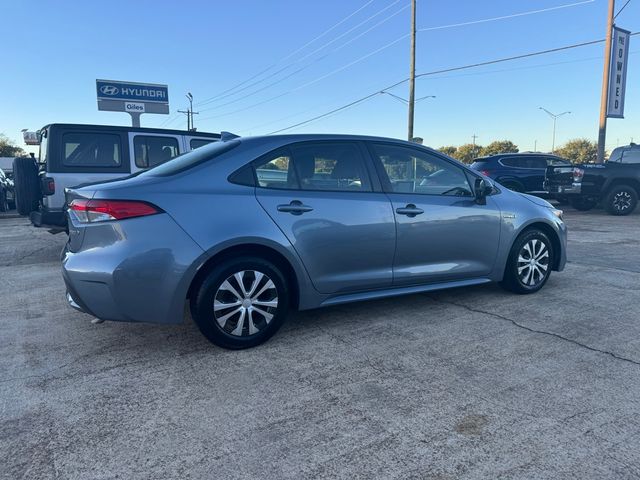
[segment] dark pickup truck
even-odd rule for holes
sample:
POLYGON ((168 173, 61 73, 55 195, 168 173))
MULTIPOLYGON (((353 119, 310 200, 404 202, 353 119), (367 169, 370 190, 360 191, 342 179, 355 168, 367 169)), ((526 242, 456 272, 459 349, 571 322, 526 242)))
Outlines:
POLYGON ((544 187, 551 197, 562 197, 568 200, 573 207, 579 210, 588 210, 595 207, 599 202, 611 215, 629 215, 636 207, 640 190, 640 145, 632 144, 614 149, 608 161, 603 164, 584 164, 568 166, 550 166, 546 169, 544 187))

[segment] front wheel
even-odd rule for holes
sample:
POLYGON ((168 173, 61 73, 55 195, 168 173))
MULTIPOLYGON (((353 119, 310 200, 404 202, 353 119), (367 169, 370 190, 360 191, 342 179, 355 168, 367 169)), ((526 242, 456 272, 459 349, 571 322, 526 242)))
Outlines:
POLYGON ((215 267, 203 281, 191 303, 192 315, 200 330, 207 339, 218 346, 229 349, 242 349, 256 346, 268 340, 280 327, 286 318, 289 307, 289 298, 287 284, 285 277, 279 268, 271 262, 260 258, 247 256, 228 260, 215 267))
POLYGON ((542 288, 547 281, 551 272, 553 256, 553 246, 546 234, 539 230, 529 230, 519 236, 513 244, 507 263, 503 280, 500 285, 510 291, 521 294, 527 294, 536 292, 542 288))
POLYGON ((612 188, 605 197, 604 206, 609 214, 618 216, 627 215, 633 212, 637 205, 638 201, 638 195, 635 189, 627 185, 621 185, 612 188))

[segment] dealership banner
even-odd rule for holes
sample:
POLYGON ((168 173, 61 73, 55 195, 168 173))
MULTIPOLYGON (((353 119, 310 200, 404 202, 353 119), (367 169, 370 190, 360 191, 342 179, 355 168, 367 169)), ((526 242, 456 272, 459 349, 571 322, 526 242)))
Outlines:
POLYGON ((613 31, 613 42, 609 79, 609 87, 607 109, 607 117, 616 118, 624 118, 624 105, 629 48, 630 32, 614 26, 613 31))

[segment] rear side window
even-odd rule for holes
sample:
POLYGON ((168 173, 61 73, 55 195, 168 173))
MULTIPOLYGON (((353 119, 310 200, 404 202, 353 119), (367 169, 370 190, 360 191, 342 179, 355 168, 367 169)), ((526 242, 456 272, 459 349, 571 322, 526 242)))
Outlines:
POLYGON ((623 152, 622 156, 621 163, 632 164, 636 164, 640 163, 640 149, 636 150, 628 150, 623 152))
POLYGON ((190 149, 193 150, 213 142, 217 140, 211 139, 191 139, 190 142, 190 149))
POLYGON ((286 149, 279 150, 262 157, 254 163, 255 174, 259 187, 278 189, 296 189, 316 191, 371 191, 371 186, 363 157, 357 144, 346 142, 306 143, 293 145, 286 149))
POLYGON ((258 161, 254 167, 257 180, 259 186, 264 188, 283 189, 298 189, 298 182, 291 159, 291 155, 288 150, 280 150, 267 155, 258 161))
POLYGON ((135 163, 138 168, 147 168, 159 165, 179 155, 178 140, 173 137, 151 136, 144 136, 138 135, 134 137, 134 145, 135 163))
POLYGON ((115 134, 95 133, 84 132, 72 133, 64 133, 62 140, 63 148, 63 165, 67 167, 83 167, 118 168, 122 163, 122 157, 120 140, 120 136, 115 134))
POLYGON ((500 163, 505 166, 510 167, 523 168, 527 168, 523 158, 512 157, 508 157, 501 160, 500 159, 500 163))

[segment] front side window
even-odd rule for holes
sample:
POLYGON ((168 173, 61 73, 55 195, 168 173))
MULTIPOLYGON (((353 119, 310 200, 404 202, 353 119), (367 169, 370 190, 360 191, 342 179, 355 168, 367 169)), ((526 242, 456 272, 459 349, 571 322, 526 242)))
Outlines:
POLYGON ((173 137, 151 136, 144 136, 138 135, 134 137, 134 145, 135 163, 138 168, 147 168, 159 165, 179 155, 178 143, 177 139, 173 137))
POLYGON ((395 193, 412 193, 428 195, 472 196, 472 191, 465 174, 461 168, 425 151, 397 145, 374 144, 373 148, 376 157, 380 160, 389 180, 391 191, 395 193))
POLYGON ((334 143, 308 143, 293 145, 286 149, 273 152, 253 163, 259 187, 279 189, 296 189, 318 191, 371 191, 371 186, 363 157, 357 144, 346 142, 334 143))
POLYGON ((83 133, 65 133, 62 140, 63 146, 63 165, 69 167, 111 167, 115 168, 121 166, 121 153, 120 136, 113 134, 95 133, 85 132, 83 133))

